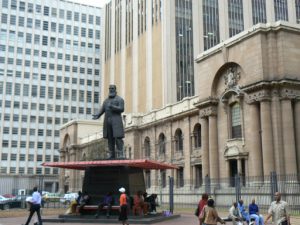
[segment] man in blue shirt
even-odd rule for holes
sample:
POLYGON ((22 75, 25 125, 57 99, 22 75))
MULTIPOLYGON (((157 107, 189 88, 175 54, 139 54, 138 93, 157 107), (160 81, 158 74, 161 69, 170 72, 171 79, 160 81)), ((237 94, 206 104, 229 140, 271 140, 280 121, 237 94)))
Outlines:
POLYGON ((42 221, 40 211, 42 198, 39 192, 38 191, 37 187, 34 187, 33 189, 32 200, 30 209, 30 213, 26 223, 25 224, 25 225, 29 225, 29 224, 34 213, 36 212, 38 217, 39 224, 42 225, 42 221))
POLYGON ((97 210, 97 215, 96 213, 95 218, 98 218, 100 214, 100 211, 105 207, 103 206, 107 206, 106 211, 106 217, 109 218, 110 216, 111 209, 114 202, 114 199, 112 195, 112 192, 108 192, 104 197, 102 203, 100 203, 97 210))
POLYGON ((238 208, 241 214, 243 219, 247 221, 248 225, 249 223, 250 218, 248 212, 246 210, 244 204, 243 206, 243 201, 241 198, 238 203, 238 208))
POLYGON ((257 225, 261 224, 259 225, 264 225, 264 223, 263 216, 259 214, 259 209, 257 205, 256 203, 255 205, 255 200, 253 197, 251 205, 250 203, 249 206, 249 210, 250 218, 254 218, 255 220, 255 224, 257 225))

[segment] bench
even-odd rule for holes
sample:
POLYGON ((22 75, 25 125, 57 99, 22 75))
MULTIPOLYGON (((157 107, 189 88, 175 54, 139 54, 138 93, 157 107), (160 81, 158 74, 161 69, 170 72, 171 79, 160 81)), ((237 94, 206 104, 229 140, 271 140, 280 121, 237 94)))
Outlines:
MULTIPOLYGON (((225 221, 226 222, 232 222, 232 219, 229 217, 222 217, 221 219, 225 221)), ((250 218, 250 224, 248 225, 251 225, 251 222, 253 222, 256 220, 254 218, 250 218)), ((243 217, 243 222, 246 221, 243 217)), ((252 224, 253 224, 254 223, 252 223, 252 224)))
MULTIPOLYGON (((82 209, 83 214, 89 214, 96 213, 96 210, 97 212, 99 206, 97 205, 85 205, 82 209)), ((118 205, 114 205, 112 206, 111 207, 111 213, 114 214, 118 214, 119 210, 120 210, 120 206, 118 205), (114 213, 115 212, 117 213, 114 213)), ((106 206, 104 206, 101 211, 106 211, 108 207, 106 206)), ((79 209, 79 206, 78 204, 76 211, 77 209, 77 213, 79 209)))

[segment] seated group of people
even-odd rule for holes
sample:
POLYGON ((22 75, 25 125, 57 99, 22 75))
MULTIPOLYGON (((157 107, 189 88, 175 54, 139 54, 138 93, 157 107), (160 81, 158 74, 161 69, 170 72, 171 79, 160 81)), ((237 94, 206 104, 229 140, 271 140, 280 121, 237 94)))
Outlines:
MULTIPOLYGON (((157 199, 157 195, 152 193, 149 197, 146 192, 138 191, 135 195, 133 199, 132 206, 133 214, 136 215, 148 215, 146 214, 151 213, 155 214, 156 213, 157 199)), ((69 208, 66 213, 67 214, 82 214, 83 207, 88 204, 89 204, 90 200, 90 197, 87 192, 82 193, 79 190, 77 199, 72 202, 71 203, 69 208)), ((110 216, 112 207, 115 203, 114 196, 113 198, 112 192, 108 192, 103 198, 101 202, 99 203, 97 211, 95 215, 95 218, 99 218, 100 214, 104 207, 106 207, 106 217, 109 218, 110 216)))
POLYGON ((156 203, 157 195, 155 194, 151 194, 149 197, 147 193, 147 192, 138 191, 134 196, 133 203, 133 214, 136 215, 148 215, 146 214, 151 213, 155 214, 156 212, 157 201, 156 203))
POLYGON ((255 225, 264 225, 264 221, 263 216, 259 214, 259 210, 258 206, 255 202, 255 199, 252 199, 252 203, 250 204, 249 205, 249 213, 247 212, 245 207, 243 203, 243 200, 239 200, 239 201, 237 204, 235 201, 229 211, 229 216, 236 225, 239 221, 241 221, 245 220, 248 224, 250 224, 250 220, 253 219, 255 220, 255 225))

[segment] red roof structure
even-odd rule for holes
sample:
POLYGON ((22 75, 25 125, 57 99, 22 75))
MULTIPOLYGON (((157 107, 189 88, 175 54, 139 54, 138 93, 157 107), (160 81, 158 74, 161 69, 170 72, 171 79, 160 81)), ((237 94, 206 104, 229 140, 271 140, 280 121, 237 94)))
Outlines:
POLYGON ((169 164, 151 160, 139 159, 135 159, 137 160, 106 160, 88 161, 66 162, 47 162, 42 164, 42 166, 49 167, 55 167, 68 169, 83 170, 90 167, 99 167, 118 166, 123 166, 132 167, 150 170, 151 169, 157 170, 166 169, 177 169, 179 168, 175 165, 169 164))

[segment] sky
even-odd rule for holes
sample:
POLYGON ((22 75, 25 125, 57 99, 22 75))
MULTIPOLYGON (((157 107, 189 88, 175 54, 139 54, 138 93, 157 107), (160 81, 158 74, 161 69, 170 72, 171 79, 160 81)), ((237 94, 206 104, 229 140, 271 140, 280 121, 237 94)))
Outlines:
POLYGON ((70 1, 80 3, 87 5, 97 6, 98 7, 103 7, 105 3, 109 1, 110 0, 68 0, 70 1))

